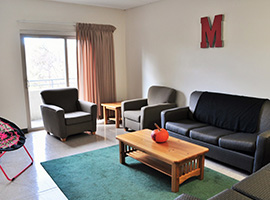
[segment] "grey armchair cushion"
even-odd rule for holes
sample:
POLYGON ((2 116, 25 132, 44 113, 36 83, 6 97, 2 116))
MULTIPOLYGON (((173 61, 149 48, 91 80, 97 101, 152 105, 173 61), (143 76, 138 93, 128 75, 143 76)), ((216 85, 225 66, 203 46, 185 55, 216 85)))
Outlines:
POLYGON ((173 200, 200 200, 200 199, 191 195, 183 193, 184 194, 182 194, 173 200))
POLYGON ((174 89, 162 86, 151 86, 148 91, 148 105, 152 105, 162 103, 175 103, 176 95, 176 91, 174 89))
POLYGON ((66 125, 69 125, 81 123, 89 121, 93 120, 92 119, 92 115, 91 117, 90 113, 80 111, 76 111, 76 112, 67 113, 64 115, 65 119, 66 125))
POLYGON ((246 196, 253 199, 260 200, 265 199, 269 199, 270 195, 270 189, 269 191, 270 185, 270 171, 266 170, 260 170, 238 183, 233 186, 233 189, 246 196))
POLYGON ((141 115, 141 111, 139 110, 132 110, 130 111, 125 111, 125 117, 131 120, 138 122, 140 122, 141 115))
POLYGON ((251 200, 251 198, 249 198, 246 196, 242 195, 242 194, 231 189, 227 189, 218 194, 214 196, 207 200, 251 200))
POLYGON ((66 112, 70 112, 77 111, 78 109, 78 92, 76 88, 69 88, 66 90, 61 89, 45 90, 41 92, 42 99, 44 103, 50 105, 54 105, 60 107, 66 112))

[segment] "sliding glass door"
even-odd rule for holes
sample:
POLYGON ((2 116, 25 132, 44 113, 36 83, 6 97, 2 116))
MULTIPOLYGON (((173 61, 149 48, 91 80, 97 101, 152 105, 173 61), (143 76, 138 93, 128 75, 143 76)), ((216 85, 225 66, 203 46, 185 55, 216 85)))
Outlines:
POLYGON ((71 38, 61 37, 53 37, 22 36, 23 52, 25 63, 25 75, 29 116, 29 129, 39 128, 43 126, 42 121, 40 110, 41 99, 40 96, 40 92, 45 89, 54 88, 73 87, 77 87, 77 74, 76 47, 76 43, 75 39, 71 38))

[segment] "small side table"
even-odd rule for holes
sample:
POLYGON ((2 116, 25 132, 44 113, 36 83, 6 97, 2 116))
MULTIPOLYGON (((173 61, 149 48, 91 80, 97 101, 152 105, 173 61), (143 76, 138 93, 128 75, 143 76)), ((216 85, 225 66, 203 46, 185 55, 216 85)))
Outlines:
POLYGON ((114 120, 116 125, 116 128, 119 128, 119 126, 121 119, 121 102, 117 102, 113 103, 102 103, 101 105, 103 106, 103 110, 104 124, 107 124, 108 122, 108 118, 109 110, 111 110, 115 111, 115 118, 109 118, 110 120, 114 120))

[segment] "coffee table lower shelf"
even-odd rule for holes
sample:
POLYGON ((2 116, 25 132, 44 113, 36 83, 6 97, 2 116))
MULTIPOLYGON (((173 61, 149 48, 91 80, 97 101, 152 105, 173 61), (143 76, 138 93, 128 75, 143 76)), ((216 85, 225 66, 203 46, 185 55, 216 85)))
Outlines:
POLYGON ((202 168, 199 168, 199 160, 203 159, 197 157, 193 159, 185 160, 184 162, 176 164, 176 168, 174 174, 172 171, 173 165, 167 163, 153 157, 139 150, 134 150, 134 149, 125 155, 133 158, 150 167, 171 177, 172 179, 172 191, 174 192, 178 192, 179 190, 179 184, 181 184, 186 180, 192 177, 196 176, 200 176, 199 179, 202 179, 203 177, 201 173, 202 168), (177 183, 174 182, 177 181, 177 183))
POLYGON ((128 156, 133 158, 150 167, 165 174, 169 176, 171 176, 171 166, 168 164, 146 154, 141 151, 137 150, 136 151, 132 151, 132 152, 127 154, 128 156))

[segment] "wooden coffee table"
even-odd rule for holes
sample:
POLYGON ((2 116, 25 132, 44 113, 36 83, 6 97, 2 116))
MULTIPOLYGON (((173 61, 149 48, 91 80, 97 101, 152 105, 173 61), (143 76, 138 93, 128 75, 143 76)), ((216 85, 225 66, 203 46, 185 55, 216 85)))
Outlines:
POLYGON ((116 138, 119 140, 120 163, 125 164, 125 157, 129 156, 159 171, 171 177, 171 192, 179 192, 179 184, 192 177, 197 176, 201 181, 204 177, 204 154, 210 150, 204 147, 181 140, 170 136, 166 143, 158 143, 154 142, 151 138, 151 134, 152 130, 147 129, 142 130, 117 136, 116 138))

